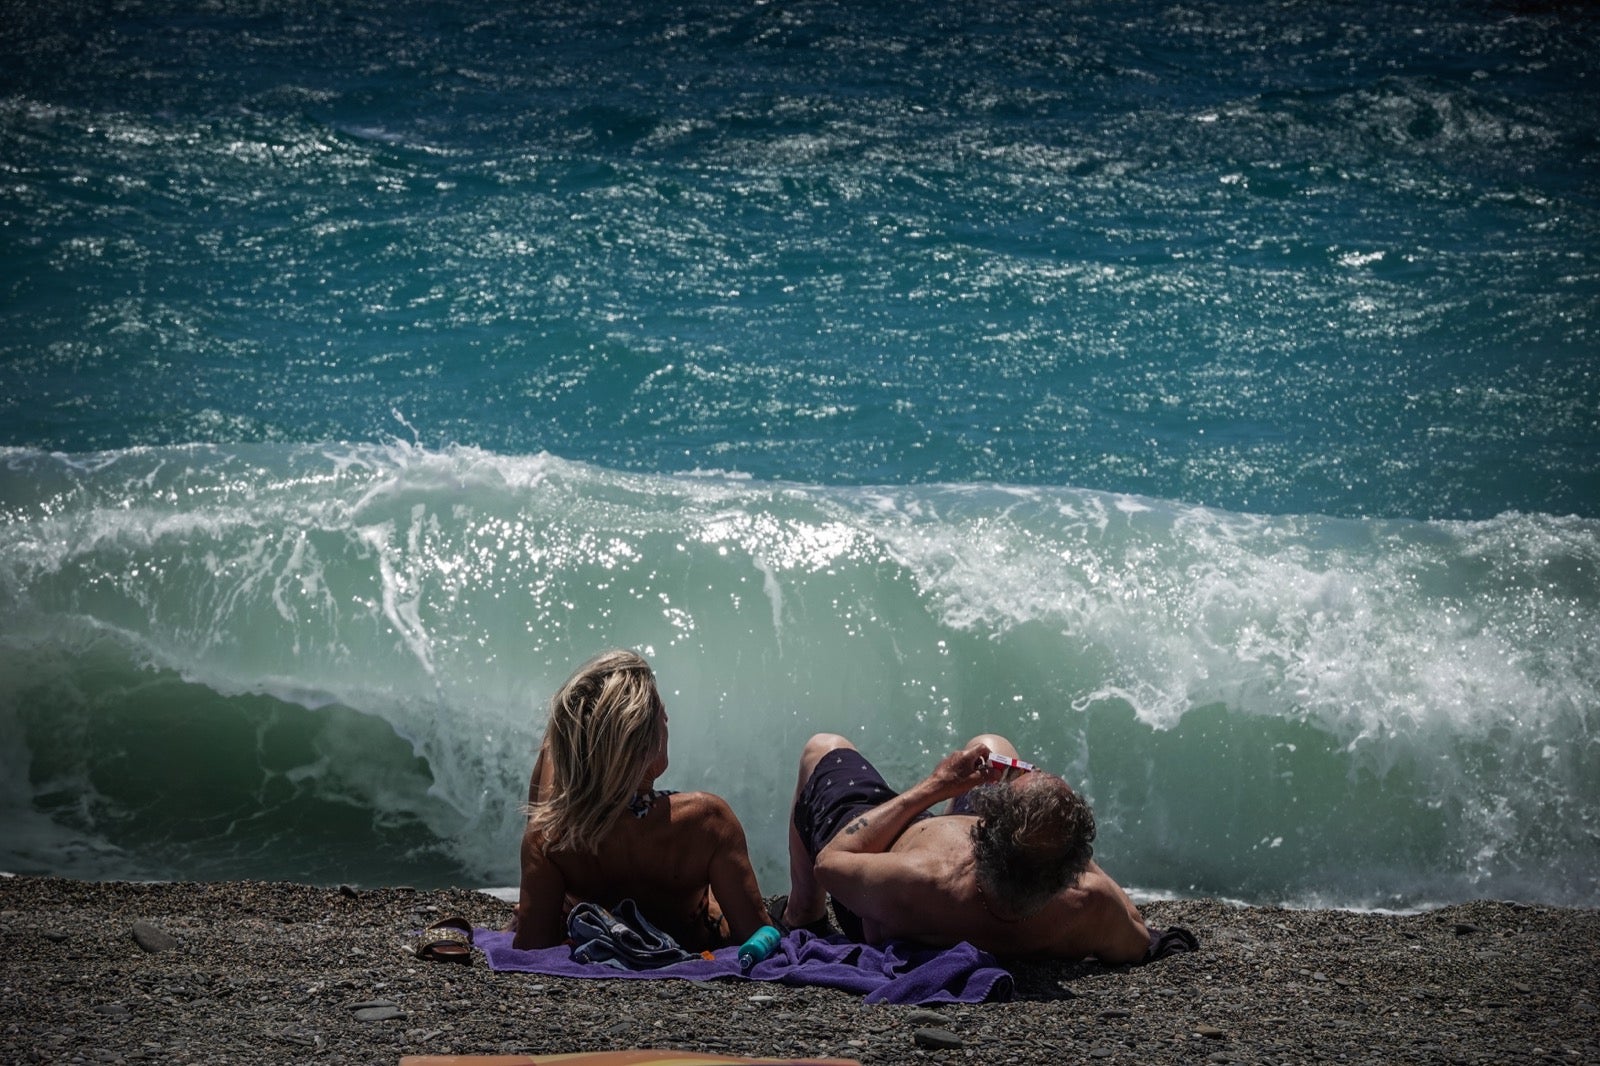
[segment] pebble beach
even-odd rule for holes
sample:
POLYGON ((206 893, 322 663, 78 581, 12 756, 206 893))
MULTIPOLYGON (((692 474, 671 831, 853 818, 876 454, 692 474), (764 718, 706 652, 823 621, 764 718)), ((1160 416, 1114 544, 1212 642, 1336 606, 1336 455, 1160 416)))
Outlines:
POLYGON ((491 972, 478 952, 469 965, 422 961, 412 955, 413 931, 448 915, 498 927, 509 905, 469 890, 364 889, 279 883, 93 883, 19 876, 0 878, 0 927, 6 947, 0 1003, 0 1061, 8 1063, 396 1063, 405 1055, 536 1054, 643 1047, 748 1056, 849 1058, 865 1063, 1359 1063, 1600 1062, 1600 911, 1483 901, 1406 914, 1242 907, 1213 900, 1158 901, 1141 907, 1153 925, 1184 925, 1200 938, 1201 950, 1132 969, 1084 963, 1012 962, 1016 993, 1010 1002, 939 1007, 867 1006, 849 993, 760 982, 588 981, 491 972))

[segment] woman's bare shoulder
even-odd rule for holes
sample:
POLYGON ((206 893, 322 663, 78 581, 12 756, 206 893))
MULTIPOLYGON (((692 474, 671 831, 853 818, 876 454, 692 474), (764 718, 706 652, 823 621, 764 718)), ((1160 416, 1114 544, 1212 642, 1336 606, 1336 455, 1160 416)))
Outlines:
POLYGON ((698 815, 707 817, 732 816, 733 812, 730 804, 718 794, 706 791, 672 792, 668 799, 674 812, 686 815, 698 815))
POLYGON ((718 794, 704 791, 674 793, 671 797, 672 819, 674 823, 700 831, 722 835, 736 832, 742 833, 742 825, 728 802, 718 794))

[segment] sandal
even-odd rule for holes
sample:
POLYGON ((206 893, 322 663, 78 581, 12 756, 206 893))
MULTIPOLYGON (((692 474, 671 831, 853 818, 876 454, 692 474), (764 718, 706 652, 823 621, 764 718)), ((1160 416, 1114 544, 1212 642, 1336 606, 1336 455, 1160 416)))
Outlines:
POLYGON ((470 964, 473 939, 472 927, 465 919, 450 916, 431 925, 423 931, 415 948, 415 957, 432 961, 470 964))

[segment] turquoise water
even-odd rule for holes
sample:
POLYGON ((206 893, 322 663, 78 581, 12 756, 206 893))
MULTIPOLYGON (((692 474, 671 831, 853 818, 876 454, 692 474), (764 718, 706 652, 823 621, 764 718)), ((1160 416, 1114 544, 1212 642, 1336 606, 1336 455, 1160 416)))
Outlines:
POLYGON ((609 644, 643 647, 658 667, 674 726, 671 786, 724 792, 747 824, 764 888, 783 888, 783 817, 799 744, 816 728, 849 732, 902 785, 970 733, 997 728, 1095 800, 1105 867, 1143 893, 1394 907, 1483 896, 1600 904, 1600 388, 1594 367, 1600 291, 1600 19, 1564 5, 952 4, 457 5, 224 3, 200 10, 15 4, 0 33, 0 868, 75 874, 498 885, 513 881, 519 803, 548 695, 577 661, 609 644))

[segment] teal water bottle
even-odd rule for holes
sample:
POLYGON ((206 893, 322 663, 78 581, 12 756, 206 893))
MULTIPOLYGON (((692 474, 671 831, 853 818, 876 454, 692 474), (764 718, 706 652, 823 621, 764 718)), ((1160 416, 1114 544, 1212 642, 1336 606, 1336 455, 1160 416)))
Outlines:
POLYGON ((738 956, 741 973, 749 973, 755 964, 767 958, 776 950, 781 938, 779 930, 771 925, 765 925, 759 929, 739 947, 738 956))

